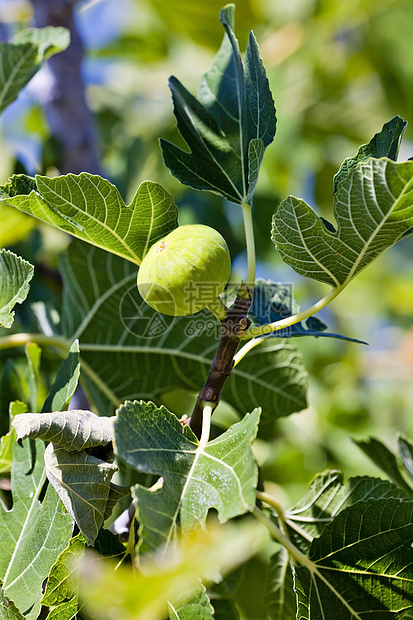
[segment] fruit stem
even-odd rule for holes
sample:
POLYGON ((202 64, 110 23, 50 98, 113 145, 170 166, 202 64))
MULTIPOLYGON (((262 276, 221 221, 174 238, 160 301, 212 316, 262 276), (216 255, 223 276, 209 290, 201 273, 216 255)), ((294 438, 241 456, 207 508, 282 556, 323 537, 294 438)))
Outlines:
POLYGON ((246 241, 247 257, 248 264, 246 284, 253 290, 255 285, 256 263, 255 245, 254 236, 252 216, 252 206, 243 202, 242 207, 246 241))

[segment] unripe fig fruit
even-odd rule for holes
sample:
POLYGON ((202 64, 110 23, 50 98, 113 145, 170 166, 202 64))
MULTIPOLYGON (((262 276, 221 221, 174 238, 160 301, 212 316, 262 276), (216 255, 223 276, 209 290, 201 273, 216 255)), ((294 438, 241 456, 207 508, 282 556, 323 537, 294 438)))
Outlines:
POLYGON ((216 230, 204 225, 186 225, 174 230, 163 239, 155 243, 144 258, 139 269, 137 280, 138 289, 142 297, 154 310, 170 316, 180 316, 193 314, 203 309, 218 297, 225 287, 231 271, 231 261, 229 251, 225 240, 216 230))

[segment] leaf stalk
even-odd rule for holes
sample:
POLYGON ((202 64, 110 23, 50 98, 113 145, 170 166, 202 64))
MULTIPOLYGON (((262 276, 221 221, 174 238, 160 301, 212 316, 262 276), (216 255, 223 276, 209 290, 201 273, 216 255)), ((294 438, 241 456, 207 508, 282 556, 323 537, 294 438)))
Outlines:
POLYGON ((213 408, 210 404, 206 404, 203 409, 202 427, 202 431, 200 440, 199 444, 199 448, 203 450, 206 446, 209 440, 210 432, 211 421, 211 417, 213 412, 213 408))
POLYGON ((248 329, 242 334, 241 338, 246 339, 268 335, 275 331, 291 326, 308 318, 325 307, 334 299, 338 296, 347 284, 345 283, 331 289, 328 294, 307 309, 285 318, 271 323, 260 326, 254 326, 248 329))
POLYGON ((242 206, 244 226, 246 240, 247 258, 248 263, 246 284, 253 290, 255 285, 256 265, 256 260, 255 245, 252 216, 252 206, 243 202, 242 206))
POLYGON ((298 563, 308 568, 312 572, 314 572, 314 566, 310 559, 297 548, 285 534, 283 534, 276 524, 270 519, 256 506, 255 506, 252 513, 269 531, 272 537, 283 546, 298 563))
POLYGON ((282 506, 274 497, 269 494, 265 492, 260 491, 256 491, 256 498, 265 503, 272 508, 273 508, 279 518, 283 521, 285 521, 285 512, 282 506))
POLYGON ((66 353, 70 350, 71 342, 60 336, 48 336, 44 334, 36 333, 17 333, 19 334, 14 334, 0 338, 0 350, 3 350, 17 347, 25 345, 30 342, 33 342, 40 345, 49 346, 54 346, 63 349, 66 353))

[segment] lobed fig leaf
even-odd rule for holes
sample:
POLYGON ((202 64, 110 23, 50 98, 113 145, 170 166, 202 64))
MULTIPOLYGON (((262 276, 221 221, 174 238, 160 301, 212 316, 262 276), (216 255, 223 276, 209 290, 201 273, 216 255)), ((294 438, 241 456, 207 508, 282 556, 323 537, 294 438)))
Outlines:
POLYGON ((187 225, 175 229, 163 239, 152 246, 143 260, 138 273, 137 284, 142 297, 154 310, 170 316, 181 316, 193 314, 205 308, 218 297, 225 287, 231 271, 231 261, 228 247, 223 237, 215 230, 205 225, 187 225))

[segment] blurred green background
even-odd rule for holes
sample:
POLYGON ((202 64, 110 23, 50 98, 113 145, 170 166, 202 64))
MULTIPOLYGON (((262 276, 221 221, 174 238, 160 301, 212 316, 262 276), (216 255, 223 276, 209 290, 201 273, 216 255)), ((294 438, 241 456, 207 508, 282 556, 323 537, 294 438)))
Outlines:
MULTIPOLYGON (((324 294, 325 287, 299 277, 280 261, 270 240, 271 217, 281 200, 290 194, 302 197, 325 217, 331 219, 332 178, 343 159, 351 155, 397 113, 409 121, 399 160, 413 156, 413 3, 409 0, 345 0, 239 0, 236 4, 236 31, 243 51, 251 27, 257 36, 276 104, 278 121, 277 136, 265 156, 254 207, 259 276, 294 285, 295 296, 303 308, 324 294)), ((264 476, 280 500, 287 503, 298 498, 313 474, 328 467, 343 469, 346 475, 380 474, 350 440, 375 435, 392 447, 397 431, 413 436, 413 240, 408 237, 365 271, 321 316, 332 330, 370 342, 367 346, 326 339, 297 339, 310 373, 309 409, 279 422, 279 435, 272 445, 257 442, 256 451, 264 476)), ((167 79, 173 73, 195 94, 200 76, 210 64, 224 33, 217 16, 223 3, 155 0, 92 0, 77 3, 77 23, 86 48, 83 70, 88 102, 94 115, 104 175, 117 185, 126 201, 132 197, 138 184, 146 178, 159 182, 173 194, 180 209, 180 223, 199 222, 217 227, 228 240, 236 269, 243 273, 245 258, 241 210, 211 194, 189 190, 177 182, 163 166, 158 137, 177 139, 167 79)), ((59 173, 59 150, 50 132, 42 106, 48 91, 47 69, 41 71, 4 114, 0 122, 0 183, 14 172, 53 174, 59 173)), ((29 299, 19 312, 20 325, 28 329, 31 323, 30 302, 58 299, 61 287, 56 275, 57 253, 67 246, 67 237, 2 206, 0 213, 0 247, 10 247, 38 266, 29 299)), ((1 33, 7 37, 32 23, 32 5, 25 0, 3 0, 0 4, 1 33)), ((0 359, 3 375, 10 355, 17 355, 6 351, 0 359)), ((45 368, 57 361, 44 357, 45 368)))

